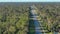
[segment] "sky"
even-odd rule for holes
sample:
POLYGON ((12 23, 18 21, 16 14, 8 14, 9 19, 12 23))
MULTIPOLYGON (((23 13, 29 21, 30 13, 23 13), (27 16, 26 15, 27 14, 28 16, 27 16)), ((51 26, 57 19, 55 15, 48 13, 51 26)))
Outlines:
POLYGON ((60 0, 0 0, 0 2, 60 2, 60 0))

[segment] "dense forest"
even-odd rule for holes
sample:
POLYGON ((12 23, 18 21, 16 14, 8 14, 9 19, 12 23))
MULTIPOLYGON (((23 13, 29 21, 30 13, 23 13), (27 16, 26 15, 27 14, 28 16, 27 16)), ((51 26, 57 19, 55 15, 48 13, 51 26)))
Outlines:
POLYGON ((52 5, 46 4, 48 5, 41 5, 37 6, 39 11, 38 12, 39 17, 40 15, 40 20, 43 24, 43 25, 47 27, 45 28, 49 31, 56 31, 56 32, 60 31, 60 5, 52 5), (39 8, 39 6, 40 6, 40 7, 39 8))
POLYGON ((0 34, 26 34, 26 33, 28 30, 28 11, 29 9, 27 7, 23 6, 19 6, 17 7, 16 5, 16 7, 8 5, 4 5, 6 6, 0 7, 0 34))
POLYGON ((38 21, 42 23, 42 25, 44 25, 49 32, 53 31, 51 32, 57 31, 55 32, 60 32, 60 4, 55 3, 57 4, 51 3, 52 4, 48 3, 44 4, 45 3, 35 3, 37 4, 33 3, 29 4, 31 3, 21 3, 23 4, 19 3, 21 4, 17 3, 16 4, 12 3, 8 4, 10 3, 3 3, 1 4, 0 2, 0 34, 28 34, 26 33, 30 31, 28 30, 29 22, 29 16, 30 6, 35 5, 36 6, 38 11, 37 12, 39 16, 38 19, 41 19, 38 21))

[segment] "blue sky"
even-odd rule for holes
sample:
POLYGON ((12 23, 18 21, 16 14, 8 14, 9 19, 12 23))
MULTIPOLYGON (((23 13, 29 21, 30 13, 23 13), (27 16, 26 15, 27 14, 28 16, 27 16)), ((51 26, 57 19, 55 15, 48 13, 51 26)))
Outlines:
POLYGON ((60 0, 0 0, 0 2, 60 2, 60 0))

